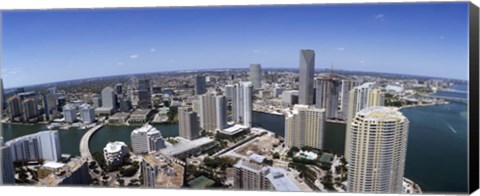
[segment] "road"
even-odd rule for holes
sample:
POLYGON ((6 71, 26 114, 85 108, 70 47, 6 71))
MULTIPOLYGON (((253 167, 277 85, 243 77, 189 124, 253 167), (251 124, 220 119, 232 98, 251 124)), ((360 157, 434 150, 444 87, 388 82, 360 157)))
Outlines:
POLYGON ((80 142, 80 153, 81 157, 87 158, 89 160, 93 160, 92 155, 89 148, 89 141, 92 135, 98 130, 104 126, 103 124, 99 125, 98 125, 92 128, 88 131, 85 133, 80 142))

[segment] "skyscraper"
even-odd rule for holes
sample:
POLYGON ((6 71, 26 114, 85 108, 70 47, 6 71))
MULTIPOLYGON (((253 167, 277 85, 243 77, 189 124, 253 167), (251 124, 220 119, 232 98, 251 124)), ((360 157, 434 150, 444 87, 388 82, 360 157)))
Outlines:
POLYGON ((8 99, 8 108, 11 121, 12 120, 17 117, 21 117, 23 111, 21 101, 19 97, 18 96, 14 96, 8 99))
POLYGON ((29 98, 22 101, 22 105, 23 113, 22 111, 23 116, 23 120, 26 121, 31 120, 29 119, 34 118, 38 116, 38 110, 37 105, 35 99, 34 99, 29 98))
POLYGON ((11 152, 11 150, 9 146, 5 146, 2 144, 0 144, 0 162, 1 160, 0 167, 0 185, 5 184, 14 184, 15 182, 15 172, 11 152))
POLYGON ((44 120, 46 121, 50 121, 54 119, 58 114, 55 95, 54 95, 49 92, 48 92, 44 94, 43 95, 43 102, 44 120))
POLYGON ((151 89, 150 80, 146 79, 144 79, 138 81, 138 105, 136 105, 140 108, 142 108, 146 109, 151 107, 151 89))
POLYGON ((178 108, 178 112, 179 132, 179 136, 187 139, 192 140, 197 138, 200 137, 200 130, 199 121, 197 113, 193 111, 190 107, 183 106, 178 108))
POLYGON ((221 95, 216 95, 209 93, 199 96, 200 112, 200 126, 206 131, 214 131, 218 129, 222 129, 226 127, 226 100, 225 96, 221 95))
POLYGON ((312 50, 302 50, 301 49, 300 54, 299 85, 299 104, 308 105, 312 105, 314 102, 314 92, 313 81, 315 65, 315 52, 312 50))
POLYGON ((234 95, 234 87, 235 89, 234 85, 225 85, 224 90, 224 91, 227 101, 231 101, 234 95))
POLYGON ((76 108, 71 105, 67 104, 67 105, 63 107, 63 113, 65 120, 65 122, 69 123, 73 123, 77 121, 76 108))
POLYGON ((234 91, 235 96, 233 97, 232 104, 233 121, 240 124, 243 124, 244 126, 251 127, 252 123, 252 86, 251 82, 243 82, 235 85, 234 91))
POLYGON ((345 120, 346 120, 349 106, 349 96, 350 90, 354 88, 355 86, 359 85, 359 82, 352 80, 343 79, 342 81, 341 79, 341 85, 339 95, 339 103, 338 118, 345 120))
POLYGON ((325 126, 326 120, 325 109, 321 109, 306 105, 294 105, 293 110, 288 113, 285 118, 285 140, 286 146, 291 147, 293 146, 300 147, 308 146, 323 149, 323 142, 325 126))
POLYGON ((103 89, 101 93, 102 95, 102 107, 106 109, 116 110, 115 97, 114 91, 111 87, 107 87, 103 89))
POLYGON ((253 88, 257 89, 262 87, 261 84, 262 75, 261 70, 261 65, 259 64, 250 64, 249 71, 249 79, 252 84, 253 88))
POLYGON ((80 107, 80 114, 83 122, 86 123, 91 123, 95 122, 95 112, 94 108, 87 104, 85 104, 80 107))
POLYGON ((316 85, 316 101, 315 103, 317 108, 324 108, 326 111, 326 117, 329 118, 336 118, 337 116, 338 104, 338 97, 340 88, 340 84, 339 81, 332 78, 328 78, 323 77, 315 79, 316 85))
POLYGON ((122 83, 117 83, 115 86, 115 93, 118 95, 122 95, 123 93, 123 87, 122 83))
POLYGON ((349 106, 347 116, 346 132, 345 151, 344 155, 348 160, 349 154, 349 148, 350 142, 348 141, 350 137, 349 135, 350 133, 350 126, 353 118, 355 117, 356 113, 363 109, 370 107, 377 106, 384 106, 384 93, 382 93, 380 89, 376 88, 375 83, 372 82, 368 82, 363 84, 352 89, 349 94, 349 106))
POLYGON ((384 107, 369 107, 358 112, 351 124, 349 132, 350 149, 348 161, 348 192, 364 192, 385 193, 401 193, 406 155, 409 120, 403 114, 396 109, 384 107))
POLYGON ((14 161, 24 161, 42 159, 53 161, 59 161, 61 153, 58 131, 42 131, 37 133, 23 136, 16 138, 6 142, 5 145, 10 147, 12 159, 14 161))
POLYGON ((194 81, 194 91, 195 95, 200 95, 206 93, 206 81, 204 76, 195 76, 194 81))
POLYGON ((132 131, 131 136, 132 149, 134 153, 151 153, 160 150, 160 149, 165 148, 165 142, 161 133, 161 132, 154 127, 148 124, 145 124, 145 125, 132 131))

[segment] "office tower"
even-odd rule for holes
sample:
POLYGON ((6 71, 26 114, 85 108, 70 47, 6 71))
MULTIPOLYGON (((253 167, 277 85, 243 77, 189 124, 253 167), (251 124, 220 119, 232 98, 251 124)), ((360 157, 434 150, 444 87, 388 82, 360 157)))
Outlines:
POLYGON ((227 104, 226 97, 224 96, 216 96, 215 99, 215 107, 216 113, 215 111, 216 117, 216 130, 221 130, 227 127, 227 104))
POLYGON ((151 95, 150 80, 146 79, 144 79, 138 81, 138 103, 137 107, 145 109, 147 109, 151 107, 151 95))
POLYGON ((58 133, 57 131, 42 131, 37 133, 23 136, 11 140, 6 142, 5 145, 10 147, 11 152, 13 161, 24 161, 42 159, 53 161, 58 161, 60 158, 61 152, 58 133))
POLYGON ((139 128, 133 130, 131 134, 132 149, 134 153, 150 153, 155 152, 163 148, 165 148, 165 142, 162 136, 161 132, 154 127, 148 124, 145 124, 145 125, 139 128))
POLYGON ((63 107, 63 113, 65 120, 65 122, 69 123, 73 123, 77 121, 76 108, 69 104, 63 107))
POLYGON ((55 95, 54 95, 50 93, 47 93, 43 95, 43 104, 44 120, 47 121, 51 121, 55 118, 57 117, 58 113, 55 95))
POLYGON ((132 110, 132 105, 131 101, 125 98, 123 99, 121 99, 120 102, 119 107, 120 105, 120 111, 123 112, 129 112, 130 110, 131 108, 132 110))
POLYGON ((350 91, 349 96, 349 106, 347 116, 346 133, 345 150, 344 155, 348 160, 349 154, 349 146, 350 142, 348 141, 350 137, 349 135, 350 133, 350 126, 354 116, 361 110, 369 107, 378 106, 384 106, 384 93, 381 92, 380 89, 376 88, 375 83, 371 82, 368 82, 356 87, 355 87, 350 91))
POLYGON ((234 177, 233 186, 234 190, 261 190, 280 191, 284 192, 291 191, 300 191, 297 185, 286 175, 286 171, 284 169, 273 167, 268 166, 264 166, 252 160, 248 160, 240 159, 233 167, 233 179, 234 177))
POLYGON ((244 126, 251 127, 252 123, 252 86, 250 82, 243 82, 239 84, 236 84, 234 89, 235 95, 233 98, 232 103, 233 120, 234 122, 239 124, 243 124, 244 126))
POLYGON ((14 96, 8 99, 8 108, 11 121, 12 120, 17 117, 21 117, 23 111, 21 101, 19 97, 18 96, 14 96))
POLYGON ((102 107, 102 99, 99 97, 93 97, 92 99, 92 103, 94 108, 98 108, 102 107))
POLYGON ((196 112, 195 112, 189 107, 184 106, 178 108, 179 133, 179 136, 187 139, 192 140, 197 138, 200 137, 200 129, 198 117, 196 112))
POLYGON ((199 95, 200 114, 200 127, 207 131, 212 132, 210 131, 220 130, 226 127, 226 121, 227 117, 226 110, 226 100, 225 96, 219 95, 217 96, 213 94, 208 93, 200 96, 199 95))
POLYGON ((64 96, 59 96, 57 99, 57 110, 59 111, 63 111, 63 106, 65 106, 67 104, 66 99, 64 96))
POLYGON ((252 84, 252 85, 254 89, 258 89, 262 87, 261 84, 262 75, 261 70, 261 65, 259 64, 250 64, 249 75, 249 79, 252 84))
POLYGON ((123 164, 125 158, 128 154, 128 149, 127 145, 123 142, 119 141, 114 141, 116 142, 111 142, 107 143, 106 147, 103 149, 105 161, 106 161, 107 165, 112 166, 119 166, 123 164))
POLYGON ((115 86, 115 93, 118 95, 122 95, 123 93, 123 85, 121 83, 117 83, 115 86))
POLYGON ((15 172, 13 162, 14 162, 12 158, 11 151, 10 147, 2 144, 0 144, 0 162, 1 160, 0 169, 0 185, 5 184, 14 184, 15 182, 15 172))
POLYGON ((366 108, 357 113, 351 123, 349 132, 350 149, 348 161, 348 191, 366 193, 370 192, 377 193, 401 193, 403 180, 406 154, 409 121, 404 115, 395 108, 390 108, 378 106, 366 108))
POLYGON ((345 79, 341 80, 341 89, 339 95, 339 103, 338 118, 346 120, 349 106, 349 100, 350 90, 359 85, 359 82, 352 80, 348 80, 345 79))
POLYGON ((284 89, 281 85, 277 84, 276 84, 273 90, 273 97, 278 97, 283 93, 284 89))
POLYGON ((23 120, 25 121, 29 121, 30 119, 38 116, 38 110, 37 105, 34 99, 29 98, 22 101, 23 116, 23 120))
POLYGON ((326 111, 326 117, 329 118, 336 118, 337 116, 338 104, 338 97, 340 88, 340 84, 339 81, 332 78, 318 78, 315 80, 316 84, 316 101, 315 103, 317 108, 324 108, 326 111))
POLYGON ((290 90, 288 91, 283 91, 281 96, 282 98, 282 105, 290 107, 296 104, 298 104, 298 90, 290 90))
POLYGON ((325 109, 321 109, 306 105, 294 105, 293 109, 286 115, 285 120, 285 140, 286 146, 291 147, 293 146, 300 147, 308 146, 323 149, 323 143, 324 133, 326 121, 325 109))
POLYGON ((234 85, 226 85, 225 84, 224 91, 227 101, 231 101, 233 99, 234 93, 234 87, 235 89, 234 85))
POLYGON ((300 58, 299 81, 299 104, 308 105, 312 105, 314 102, 314 92, 313 81, 315 65, 315 54, 313 50, 301 50, 300 53, 300 58))
POLYGON ((203 76, 195 76, 194 81, 194 91, 195 95, 200 95, 206 93, 206 84, 205 77, 203 76))
POLYGON ((95 121, 95 112, 94 108, 87 104, 85 104, 80 107, 80 115, 82 119, 83 123, 94 123, 95 121))
POLYGON ((114 90, 110 87, 107 87, 103 89, 101 93, 102 95, 102 108, 109 109, 111 111, 116 109, 115 98, 114 90))

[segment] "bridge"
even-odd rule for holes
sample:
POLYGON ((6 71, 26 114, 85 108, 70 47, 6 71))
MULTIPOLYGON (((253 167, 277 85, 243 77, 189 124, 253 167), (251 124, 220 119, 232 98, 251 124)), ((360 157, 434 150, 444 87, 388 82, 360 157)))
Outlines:
POLYGON ((452 102, 461 103, 462 103, 468 104, 468 98, 453 97, 445 96, 429 95, 428 97, 432 98, 441 99, 452 102))
POLYGON ((89 141, 92 135, 98 130, 104 126, 105 125, 101 124, 94 127, 87 131, 83 136, 80 142, 80 148, 79 146, 81 158, 82 157, 86 158, 89 160, 93 160, 92 155, 89 148, 89 141))
POLYGON ((444 92, 459 93, 468 93, 468 91, 459 90, 453 89, 440 89, 442 90, 438 90, 438 92, 444 92))

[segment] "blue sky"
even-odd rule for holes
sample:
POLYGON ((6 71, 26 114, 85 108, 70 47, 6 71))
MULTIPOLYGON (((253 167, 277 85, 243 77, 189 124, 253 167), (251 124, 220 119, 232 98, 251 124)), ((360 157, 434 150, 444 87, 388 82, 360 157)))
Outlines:
POLYGON ((264 67, 274 67, 297 68, 299 63, 299 49, 312 49, 316 50, 316 68, 326 68, 333 64, 336 69, 398 73, 468 79, 468 3, 433 3, 428 4, 390 4, 291 6, 174 8, 106 9, 31 11, 8 11, 3 13, 3 69, 2 74, 6 88, 64 80, 132 73, 213 68, 247 68, 250 63, 260 63, 264 67))

